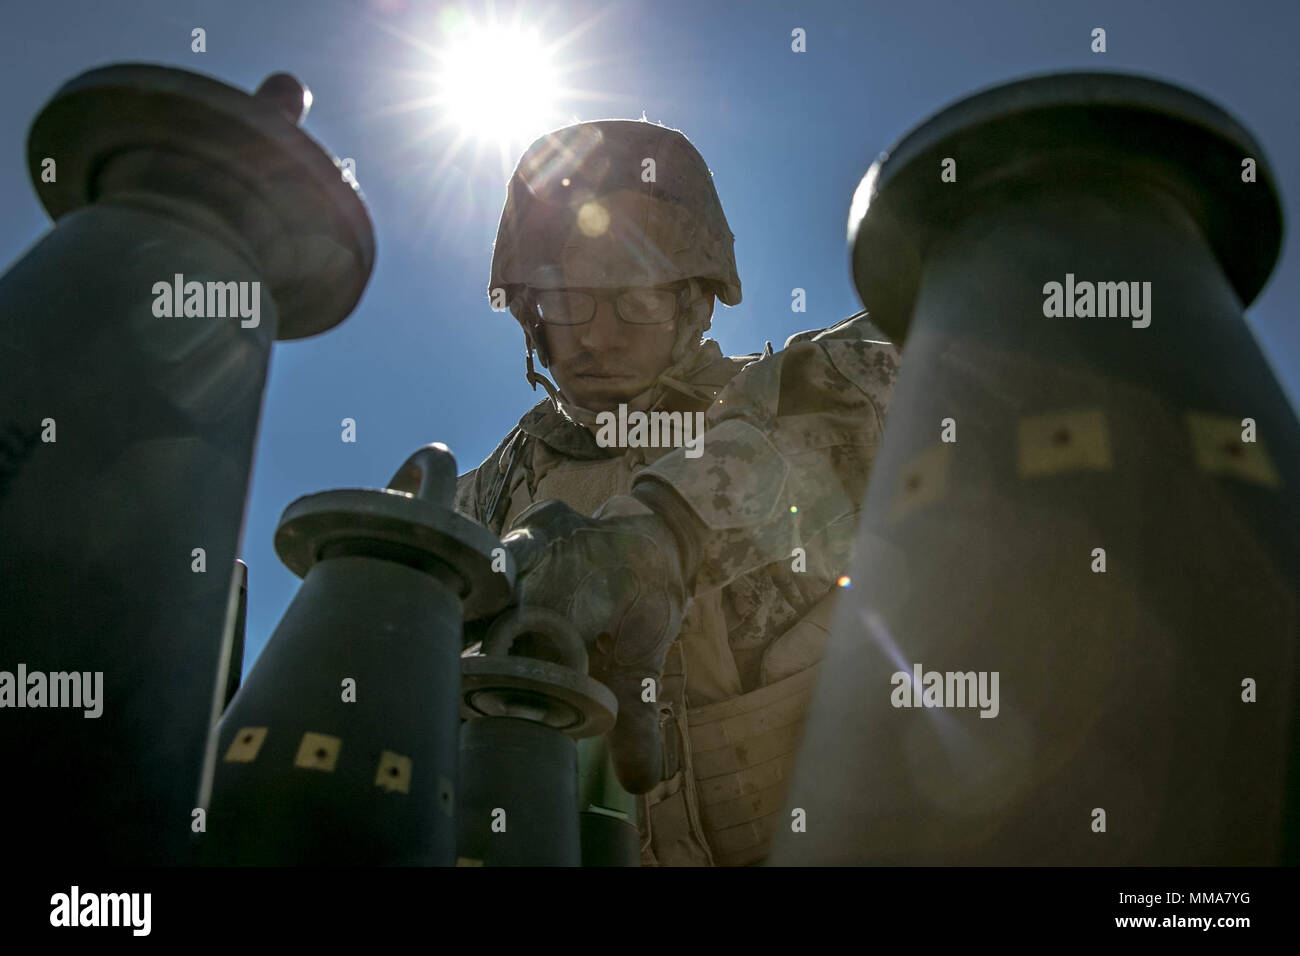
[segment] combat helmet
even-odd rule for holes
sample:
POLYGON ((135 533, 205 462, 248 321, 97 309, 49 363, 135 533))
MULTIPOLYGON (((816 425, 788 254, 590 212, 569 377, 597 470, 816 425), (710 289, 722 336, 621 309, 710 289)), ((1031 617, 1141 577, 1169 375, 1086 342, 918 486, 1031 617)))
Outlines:
MULTIPOLYGON (((619 288, 695 279, 729 307, 741 302, 741 287, 735 264, 733 237, 704 159, 682 132, 640 120, 599 120, 562 127, 537 139, 524 153, 510 178, 491 263, 489 297, 501 297, 525 332, 528 379, 535 389, 539 381, 552 393, 549 382, 533 370, 532 355, 535 349, 544 368, 550 364, 536 316, 524 301, 523 290, 564 287, 619 288)), ((681 323, 671 360, 677 362, 696 346, 711 320, 706 308, 681 323)))

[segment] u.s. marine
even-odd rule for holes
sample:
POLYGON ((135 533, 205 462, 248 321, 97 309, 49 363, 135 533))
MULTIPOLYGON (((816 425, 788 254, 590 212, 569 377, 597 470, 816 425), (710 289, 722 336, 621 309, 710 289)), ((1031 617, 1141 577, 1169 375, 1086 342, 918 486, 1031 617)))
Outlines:
POLYGON ((898 368, 896 348, 868 338, 874 330, 862 313, 828 328, 791 336, 782 350, 728 357, 705 333, 717 299, 732 307, 742 299, 730 230, 704 159, 681 133, 646 122, 611 120, 572 125, 542 137, 525 152, 509 183, 492 262, 489 294, 505 301, 525 332, 528 380, 548 391, 479 467, 459 479, 456 508, 505 536, 521 574, 521 601, 556 609, 577 626, 592 650, 591 672, 619 698, 619 722, 604 741, 583 742, 579 755, 584 780, 616 775, 585 791, 601 810, 636 812, 644 865, 754 864, 764 859, 783 810, 786 786, 816 670, 827 640, 838 582, 849 567, 855 528, 898 368), (632 411, 704 412, 703 454, 672 447, 602 447, 597 416, 624 404, 632 411), (654 158, 655 178, 643 179, 646 158, 654 158), (535 371, 534 352, 556 385, 535 371), (646 678, 659 690, 646 701, 646 678))

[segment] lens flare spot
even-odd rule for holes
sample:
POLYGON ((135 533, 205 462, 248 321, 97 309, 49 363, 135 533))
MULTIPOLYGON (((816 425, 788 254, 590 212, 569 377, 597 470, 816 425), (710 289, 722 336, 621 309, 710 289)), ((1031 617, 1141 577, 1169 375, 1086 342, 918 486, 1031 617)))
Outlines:
POLYGON ((580 207, 577 216, 577 223, 578 227, 584 235, 594 238, 601 236, 608 230, 610 219, 608 211, 597 201, 588 201, 580 207))

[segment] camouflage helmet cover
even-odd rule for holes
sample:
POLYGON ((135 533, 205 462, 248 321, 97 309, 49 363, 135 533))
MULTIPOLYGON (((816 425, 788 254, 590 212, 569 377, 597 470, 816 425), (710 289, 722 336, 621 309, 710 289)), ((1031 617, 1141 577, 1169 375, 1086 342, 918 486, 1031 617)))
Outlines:
POLYGON ((644 121, 604 119, 565 127, 540 137, 523 154, 509 182, 491 265, 490 289, 505 289, 508 300, 515 300, 521 286, 536 288, 580 287, 611 288, 662 284, 697 277, 728 306, 741 302, 741 287, 734 260, 734 237, 728 225, 710 173, 701 155, 681 132, 644 121))

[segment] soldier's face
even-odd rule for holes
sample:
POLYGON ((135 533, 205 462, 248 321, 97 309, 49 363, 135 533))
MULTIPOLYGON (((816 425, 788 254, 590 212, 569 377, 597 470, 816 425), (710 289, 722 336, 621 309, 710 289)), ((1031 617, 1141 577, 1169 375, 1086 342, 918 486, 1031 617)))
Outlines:
POLYGON ((606 290, 582 290, 596 293, 596 309, 592 320, 576 326, 543 325, 550 360, 549 370, 564 395, 580 407, 593 411, 611 411, 648 388, 670 364, 679 318, 656 324, 631 324, 620 319, 615 310, 614 297, 606 290))

